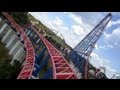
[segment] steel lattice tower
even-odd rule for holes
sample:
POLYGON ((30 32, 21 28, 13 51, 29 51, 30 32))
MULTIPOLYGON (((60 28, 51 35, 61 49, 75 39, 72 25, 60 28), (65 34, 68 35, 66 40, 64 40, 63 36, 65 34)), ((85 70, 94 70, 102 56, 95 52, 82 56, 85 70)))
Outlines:
POLYGON ((86 59, 88 59, 88 57, 89 57, 91 53, 94 48, 94 46, 97 41, 103 33, 105 29, 106 26, 112 17, 111 13, 110 13, 98 23, 99 24, 94 27, 96 28, 92 28, 94 29, 89 33, 88 34, 74 49, 78 54, 86 59))
POLYGON ((90 55, 92 52, 94 48, 95 44, 97 41, 101 36, 105 30, 105 28, 108 23, 111 19, 112 17, 111 13, 109 13, 106 17, 101 20, 93 29, 90 33, 89 32, 87 36, 86 34, 86 37, 77 45, 75 47, 70 53, 70 56, 72 61, 74 65, 74 66, 79 70, 77 71, 82 73, 82 76, 87 77, 88 61, 90 59, 90 55))

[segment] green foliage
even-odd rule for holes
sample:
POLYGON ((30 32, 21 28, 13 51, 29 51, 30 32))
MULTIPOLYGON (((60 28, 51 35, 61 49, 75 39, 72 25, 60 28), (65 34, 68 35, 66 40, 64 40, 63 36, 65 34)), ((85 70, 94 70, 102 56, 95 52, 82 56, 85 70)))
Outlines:
POLYGON ((28 13, 26 12, 10 12, 10 13, 17 23, 19 23, 21 26, 27 23, 29 23, 28 13))
POLYGON ((8 50, 4 47, 5 45, 0 42, 0 79, 10 79, 14 78, 15 79, 18 74, 18 72, 20 68, 21 64, 17 61, 15 61, 15 65, 13 66, 10 65, 10 60, 11 62, 10 56, 8 54, 8 50))
POLYGON ((0 79, 16 79, 16 78, 18 74, 18 72, 20 68, 21 64, 17 62, 16 62, 14 66, 11 66, 9 62, 10 60, 9 59, 7 60, 1 59, 0 62, 0 79))
POLYGON ((21 63, 19 61, 15 60, 14 62, 14 66, 12 66, 13 70, 12 71, 11 77, 9 78, 14 79, 16 79, 21 70, 21 63))

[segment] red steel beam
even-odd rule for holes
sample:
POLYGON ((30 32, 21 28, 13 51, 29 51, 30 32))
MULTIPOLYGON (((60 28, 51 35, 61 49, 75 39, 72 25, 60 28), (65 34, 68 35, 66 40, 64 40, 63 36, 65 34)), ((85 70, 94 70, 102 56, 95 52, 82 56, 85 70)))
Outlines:
POLYGON ((18 25, 10 15, 6 12, 2 12, 2 13, 8 20, 11 24, 14 29, 15 27, 15 31, 16 29, 20 34, 20 35, 24 41, 24 44, 26 48, 26 58, 25 63, 20 73, 17 78, 18 79, 29 79, 31 76, 34 68, 35 60, 35 53, 34 48, 30 40, 27 36, 23 29, 22 30, 21 26, 18 25))
POLYGON ((37 31, 36 32, 36 28, 35 30, 33 26, 30 27, 37 33, 37 34, 44 43, 47 48, 48 51, 50 55, 50 57, 52 61, 53 75, 53 79, 77 79, 77 77, 75 73, 72 69, 68 62, 66 60, 59 52, 51 43, 47 40, 37 31))

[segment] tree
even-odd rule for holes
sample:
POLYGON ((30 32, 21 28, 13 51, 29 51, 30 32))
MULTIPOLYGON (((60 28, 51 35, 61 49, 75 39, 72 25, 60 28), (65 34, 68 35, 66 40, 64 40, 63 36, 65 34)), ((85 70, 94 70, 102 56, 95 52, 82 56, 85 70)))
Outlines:
POLYGON ((8 59, 4 60, 6 59, 1 59, 0 62, 0 79, 16 79, 17 76, 20 70, 20 68, 21 64, 17 61, 15 59, 15 65, 13 66, 11 66, 9 62, 11 60, 9 59, 8 59))
POLYGON ((10 12, 9 14, 14 18, 16 22, 20 24, 22 26, 27 23, 30 23, 30 21, 28 17, 28 12, 10 12))

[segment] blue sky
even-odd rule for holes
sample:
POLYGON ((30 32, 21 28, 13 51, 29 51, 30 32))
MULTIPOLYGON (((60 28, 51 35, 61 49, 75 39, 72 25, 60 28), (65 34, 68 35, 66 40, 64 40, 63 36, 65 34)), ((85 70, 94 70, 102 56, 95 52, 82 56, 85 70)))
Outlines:
MULTIPOLYGON (((108 12, 28 12, 31 14, 36 18, 41 21, 41 22, 47 26, 52 29, 54 29, 63 35, 65 39, 66 43, 68 43, 71 47, 75 47, 92 29, 100 20, 106 16, 108 12)), ((106 74, 110 79, 112 75, 117 72, 120 72, 120 51, 120 13, 118 12, 111 12, 112 14, 112 18, 110 22, 108 24, 106 28, 106 30, 102 36, 96 44, 95 49, 92 54, 91 53, 92 58, 90 61, 95 67, 99 67, 104 66, 106 69, 106 74)))

